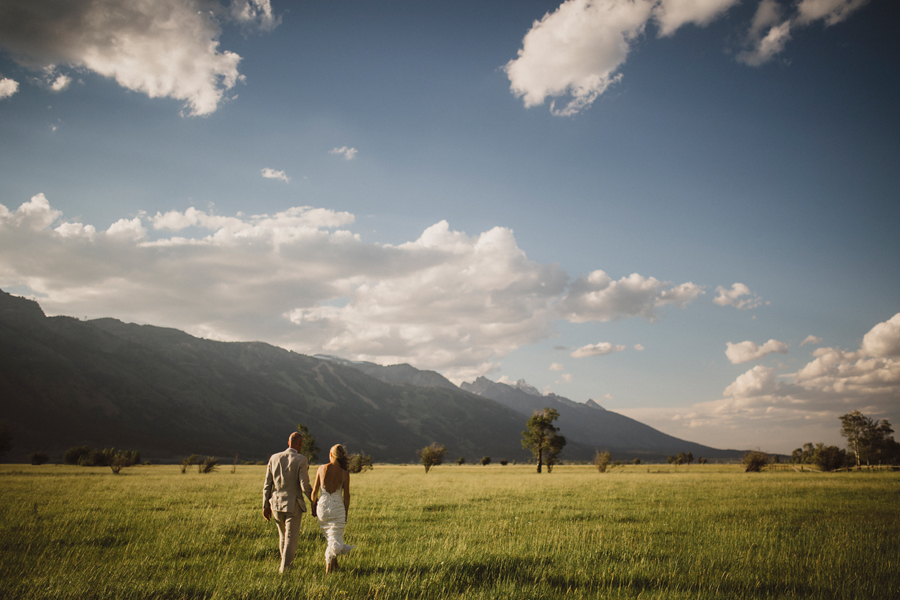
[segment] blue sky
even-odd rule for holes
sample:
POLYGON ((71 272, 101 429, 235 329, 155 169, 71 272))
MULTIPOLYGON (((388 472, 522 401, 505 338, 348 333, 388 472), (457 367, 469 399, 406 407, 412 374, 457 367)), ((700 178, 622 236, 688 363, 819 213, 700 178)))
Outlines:
POLYGON ((900 6, 887 0, 744 1, 626 0, 547 2, 367 3, 167 0, 153 3, 8 0, 0 10, 0 289, 38 299, 47 313, 165 325, 217 340, 264 340, 307 354, 323 353, 437 370, 458 382, 480 376, 529 384, 580 401, 590 399, 677 436, 710 445, 787 452, 809 441, 840 444, 838 416, 855 409, 896 424, 900 415, 900 284, 898 273, 900 206, 900 50, 895 29, 900 6))

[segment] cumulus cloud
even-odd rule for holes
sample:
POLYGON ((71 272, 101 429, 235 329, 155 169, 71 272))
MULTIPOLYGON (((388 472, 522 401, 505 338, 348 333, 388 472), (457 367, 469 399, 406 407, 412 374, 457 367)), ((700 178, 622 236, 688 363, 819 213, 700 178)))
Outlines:
POLYGON ((355 148, 345 146, 341 146, 343 147, 333 149, 328 152, 331 154, 337 154, 343 156, 347 160, 352 160, 358 152, 355 148))
POLYGON ((577 349, 570 354, 574 358, 580 358, 604 355, 624 351, 626 346, 620 345, 613 345, 607 342, 602 342, 600 343, 587 345, 577 349))
POLYGON ((813 335, 808 335, 800 344, 801 347, 807 344, 819 344, 823 341, 822 338, 817 337, 813 335))
POLYGON ((552 363, 549 368, 550 371, 562 371, 564 370, 564 366, 562 364, 558 363, 552 363))
MULTIPOLYGON (((65 0, 7 0, 0 4, 0 42, 20 64, 30 68, 40 69, 62 64, 91 71, 114 80, 122 87, 146 94, 151 98, 164 97, 184 101, 187 115, 209 115, 217 109, 226 92, 244 77, 237 71, 241 58, 236 53, 219 50, 221 6, 196 0, 99 0, 91 2, 69 2, 65 0)), ((259 16, 269 2, 249 2, 259 16)), ((56 78, 54 85, 63 86, 66 79, 56 78)))
POLYGON ((0 81, 0 100, 11 97, 13 95, 17 92, 19 87, 19 83, 12 79, 8 78, 2 78, 0 81))
POLYGON ((737 55, 737 60, 750 66, 760 66, 770 61, 784 50, 786 45, 791 39, 791 31, 822 21, 828 27, 844 21, 852 14, 867 4, 869 0, 802 0, 796 4, 795 13, 789 18, 783 18, 781 6, 773 0, 762 0, 758 6, 753 20, 746 35, 746 49, 737 55))
POLYGON ((738 309, 751 309, 760 306, 763 302, 762 298, 754 293, 745 285, 741 283, 734 283, 730 290, 718 285, 716 290, 717 295, 712 302, 720 306, 732 306, 738 309))
POLYGON ((674 285, 669 282, 662 282, 653 277, 645 277, 636 273, 615 281, 604 271, 597 270, 572 282, 566 295, 559 303, 558 310, 562 316, 572 322, 600 321, 605 322, 628 316, 639 316, 654 321, 658 318, 657 309, 668 304, 683 308, 703 293, 703 288, 690 282, 674 285))
POLYGON ((666 409, 626 410, 622 412, 676 435, 688 435, 722 447, 758 447, 763 443, 773 450, 787 452, 807 441, 823 441, 827 443, 844 445, 839 433, 838 417, 856 409, 875 418, 888 418, 895 422, 900 415, 896 400, 900 393, 900 312, 887 321, 875 325, 864 337, 859 349, 819 348, 813 354, 813 359, 796 372, 779 374, 775 368, 758 365, 741 375, 725 388, 722 399, 697 403, 689 407, 666 409))
POLYGON ((786 354, 788 351, 788 347, 785 343, 771 339, 761 346, 751 341, 746 341, 735 344, 728 342, 726 344, 726 356, 732 364, 739 364, 762 358, 772 353, 779 353, 786 354))
POLYGON ((670 36, 683 25, 694 24, 701 26, 706 26, 733 6, 737 4, 740 0, 661 0, 654 8, 653 15, 658 24, 660 37, 670 36))
POLYGON ((512 92, 523 100, 526 107, 542 105, 547 97, 571 96, 566 106, 559 110, 551 103, 551 111, 558 115, 572 115, 589 105, 610 86, 621 79, 619 69, 626 59, 633 41, 642 33, 654 7, 654 2, 646 0, 566 0, 555 12, 546 14, 540 21, 535 21, 531 29, 525 36, 517 57, 503 67, 510 81, 512 92))
POLYGON ((281 18, 274 15, 269 0, 232 0, 231 7, 231 13, 233 18, 242 24, 255 26, 260 29, 268 31, 273 29, 281 23, 281 18))
MULTIPOLYGON (((566 0, 554 11, 535 21, 524 37, 516 58, 508 62, 503 68, 509 80, 512 93, 522 99, 526 108, 542 105, 548 98, 561 100, 565 103, 560 109, 552 99, 549 110, 556 116, 571 116, 591 105, 597 98, 622 79, 622 69, 632 48, 643 36, 648 23, 656 24, 658 37, 669 37, 685 25, 707 26, 737 4, 740 0, 566 0)), ((774 0, 762 0, 747 31, 744 50, 737 55, 738 61, 751 66, 759 66, 769 61, 784 50, 793 29, 821 21, 828 26, 842 21, 865 4, 868 0, 801 0, 796 6, 796 14, 790 18, 783 18, 781 6, 774 0)))
POLYGON ((50 85, 50 89, 55 92, 59 92, 64 90, 68 87, 71 82, 71 78, 63 74, 59 74, 53 81, 50 85))
POLYGON ((642 351, 645 349, 643 345, 641 344, 635 344, 634 346, 634 350, 638 351, 642 351))
POLYGON ((262 177, 272 179, 278 179, 284 181, 285 183, 289 183, 290 179, 284 171, 271 169, 272 168, 263 168, 261 171, 262 177))

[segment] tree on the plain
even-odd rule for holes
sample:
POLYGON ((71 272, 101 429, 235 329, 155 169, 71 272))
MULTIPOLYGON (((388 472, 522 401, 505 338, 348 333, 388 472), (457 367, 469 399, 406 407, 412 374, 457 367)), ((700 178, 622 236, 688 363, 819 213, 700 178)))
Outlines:
POLYGON ((310 434, 307 426, 302 423, 298 423, 297 427, 297 431, 303 435, 303 443, 300 452, 302 454, 307 458, 310 463, 316 463, 318 459, 318 454, 320 450, 317 445, 314 437, 310 434))
POLYGON ((417 453, 424 467, 425 467, 426 475, 432 467, 442 464, 445 455, 447 451, 446 447, 435 442, 429 446, 417 451, 417 453))
POLYGON ((849 448, 855 455, 856 468, 860 468, 863 461, 869 466, 872 462, 893 462, 897 444, 892 437, 893 430, 890 424, 886 419, 882 419, 880 422, 865 416, 858 409, 840 417, 842 424, 841 435, 847 439, 849 448))
MULTIPOLYGON (((611 453, 605 450, 602 454, 599 450, 595 449, 595 454, 592 461, 593 465, 597 467, 600 473, 605 473, 609 465, 611 457, 611 453)), ((634 463, 639 465, 639 459, 635 459, 638 462, 634 463)))
POLYGON ((558 434, 559 429, 552 423, 559 418, 559 413, 554 409, 548 407, 541 411, 535 411, 526 424, 526 429, 522 434, 522 444, 524 448, 532 452, 537 462, 537 472, 541 474, 543 463, 547 463, 549 472, 558 460, 558 456, 566 444, 566 438, 558 434))
POLYGON ((490 456, 484 456, 480 461, 481 466, 486 466, 490 464, 492 460, 490 456))

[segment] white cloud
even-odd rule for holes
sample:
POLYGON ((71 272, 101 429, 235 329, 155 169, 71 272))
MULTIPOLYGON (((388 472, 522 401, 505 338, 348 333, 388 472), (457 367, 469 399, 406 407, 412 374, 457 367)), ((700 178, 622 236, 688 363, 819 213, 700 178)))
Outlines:
POLYGON ((641 344, 635 344, 634 346, 634 350, 638 351, 642 351, 645 349, 643 345, 641 344))
POLYGON ((564 366, 562 364, 558 363, 552 363, 549 368, 550 371, 562 371, 564 370, 564 366))
POLYGON ((71 78, 63 74, 59 74, 50 85, 50 89, 55 92, 59 92, 64 90, 68 87, 71 82, 71 78))
POLYGON ((557 111, 553 103, 550 110, 559 115, 571 115, 588 106, 611 85, 620 80, 621 74, 617 72, 626 59, 632 43, 643 31, 655 3, 647 0, 566 0, 555 12, 546 14, 540 21, 536 21, 524 38, 517 58, 507 63, 504 69, 510 81, 512 93, 523 99, 526 107, 542 105, 547 97, 572 96, 565 107, 557 111))
POLYGON ((0 79, 0 100, 11 97, 13 95, 17 92, 19 87, 19 83, 12 79, 8 78, 0 79))
POLYGON ((219 50, 220 27, 217 18, 221 11, 212 5, 196 0, 98 0, 94 2, 62 2, 55 0, 7 0, 0 4, 0 41, 20 64, 37 69, 59 64, 86 69, 112 79, 125 88, 146 94, 151 98, 166 97, 184 101, 187 113, 191 115, 208 115, 216 110, 227 91, 243 78, 238 71, 239 56, 232 52, 219 50))
POLYGON ((659 33, 660 37, 672 35, 677 29, 686 24, 695 24, 701 26, 706 26, 730 8, 737 4, 740 0, 662 0, 654 7, 653 15, 659 26, 659 33))
POLYGON ((262 177, 272 179, 278 179, 284 181, 285 183, 289 183, 290 179, 284 171, 271 169, 272 168, 263 168, 261 171, 262 177))
POLYGON ((621 412, 670 433, 719 447, 743 448, 762 447, 771 451, 788 452, 806 442, 823 442, 842 446, 846 443, 839 435, 839 417, 855 409, 875 418, 888 418, 894 423, 900 416, 900 407, 895 400, 900 394, 900 312, 888 321, 875 325, 864 337, 859 350, 851 351, 834 348, 819 348, 813 353, 814 358, 795 373, 777 374, 776 369, 759 365, 742 374, 724 390, 723 399, 696 403, 689 407, 666 409, 630 409, 621 412))
POLYGON ((800 344, 801 347, 807 344, 819 344, 823 341, 822 338, 817 337, 813 335, 808 335, 800 344))
POLYGON ((352 160, 358 152, 355 148, 351 148, 346 146, 341 146, 343 147, 333 149, 328 152, 331 154, 336 154, 341 155, 347 160, 352 160))
POLYGON ((762 298, 750 291, 748 287, 741 283, 734 283, 730 291, 722 286, 718 286, 716 290, 717 295, 712 302, 720 306, 732 306, 738 309, 751 309, 760 306, 763 302, 762 298))
POLYGON ((570 354, 574 358, 580 358, 604 355, 624 351, 626 346, 620 345, 613 345, 607 342, 602 342, 600 343, 587 345, 577 349, 570 354))
POLYGON ((274 15, 269 0, 232 0, 231 7, 231 14, 234 19, 243 24, 254 25, 263 30, 269 31, 278 26, 281 22, 281 18, 274 15))
POLYGON ((900 358, 900 312, 889 320, 879 324, 874 327, 864 336, 861 348, 865 355, 877 358, 900 358))
POLYGON ((788 347, 785 343, 771 339, 761 346, 751 341, 746 341, 735 344, 728 342, 726 344, 726 355, 732 364, 739 364, 759 359, 773 353, 780 353, 784 354, 788 353, 788 347))
POLYGON ((792 40, 791 31, 822 21, 828 27, 844 21, 853 13, 867 4, 869 0, 801 0, 796 5, 796 13, 789 19, 782 18, 782 8, 773 0, 761 0, 746 37, 746 49, 737 55, 737 60, 750 66, 759 66, 768 62, 783 51, 788 41, 792 40))
POLYGON ((605 322, 628 316, 639 316, 654 321, 658 318, 656 309, 668 304, 683 308, 703 293, 702 287, 689 282, 677 285, 642 276, 636 273, 614 281, 603 271, 597 270, 587 276, 579 277, 570 284, 568 292, 558 305, 558 310, 562 316, 572 322, 600 321, 605 322))
POLYGON ((572 374, 565 374, 561 375, 562 382, 568 383, 572 382, 574 377, 572 374))
POLYGON ((854 12, 867 4, 869 0, 801 0, 797 6, 797 23, 806 24, 820 20, 824 21, 826 26, 832 26, 845 20, 854 12))

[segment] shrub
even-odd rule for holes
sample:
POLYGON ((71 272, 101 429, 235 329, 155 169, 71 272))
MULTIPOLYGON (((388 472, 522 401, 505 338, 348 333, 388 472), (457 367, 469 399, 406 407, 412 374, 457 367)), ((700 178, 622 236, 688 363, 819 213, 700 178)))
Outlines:
POLYGON ((199 461, 199 457, 197 454, 193 454, 183 459, 181 466, 181 473, 184 474, 189 466, 195 465, 199 461))
POLYGON ((502 466, 506 466, 508 463, 509 462, 505 459, 503 459, 499 461, 502 466))
POLYGON ((759 451, 746 452, 741 463, 745 466, 745 472, 760 472, 762 468, 768 464, 769 458, 767 454, 759 451))
POLYGON ((456 464, 461 466, 462 465, 466 463, 466 459, 463 457, 459 457, 456 462, 456 464))
POLYGON ((611 452, 606 451, 601 454, 599 450, 595 450, 595 454, 593 459, 592 464, 597 467, 600 473, 605 473, 609 465, 611 457, 611 452))
POLYGON ((705 458, 702 457, 698 459, 698 463, 701 464, 707 464, 708 462, 709 461, 705 458))
POLYGON ((635 465, 639 465, 641 464, 641 460, 640 458, 636 458, 633 460, 633 464, 635 465))
POLYGON ((78 447, 72 447, 65 452, 63 459, 66 464, 72 465, 76 465, 80 464, 80 461, 83 456, 90 453, 90 449, 86 446, 80 446, 78 447))
POLYGON ((442 464, 445 455, 447 451, 445 446, 437 444, 435 441, 429 446, 417 451, 417 455, 419 456, 427 474, 432 467, 442 464))
POLYGON ((490 464, 491 463, 491 459, 489 456, 485 456, 481 459, 480 463, 481 465, 486 466, 490 464))
POLYGON ((209 456, 202 462, 198 462, 198 473, 203 474, 212 472, 216 470, 219 464, 219 461, 216 457, 209 456))
POLYGON ((37 452, 30 454, 29 458, 32 465, 41 465, 46 463, 49 461, 49 457, 46 453, 42 452, 37 452))
POLYGON ((351 473, 359 473, 373 469, 373 463, 372 458, 369 454, 362 453, 352 454, 348 457, 348 471, 351 473))

